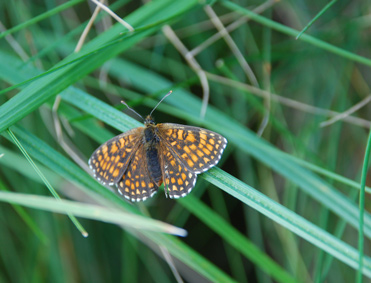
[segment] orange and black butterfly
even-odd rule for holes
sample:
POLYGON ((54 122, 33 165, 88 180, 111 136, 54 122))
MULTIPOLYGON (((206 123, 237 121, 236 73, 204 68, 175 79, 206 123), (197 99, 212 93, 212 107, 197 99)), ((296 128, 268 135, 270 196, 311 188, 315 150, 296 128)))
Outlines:
MULTIPOLYGON (((89 160, 89 166, 94 172, 94 176, 102 183, 117 186, 119 193, 132 202, 143 201, 152 196, 157 192, 159 186, 164 183, 165 194, 171 198, 185 197, 195 186, 197 175, 206 171, 217 164, 227 144, 227 140, 219 134, 202 128, 170 123, 156 124, 151 115, 157 105, 146 118, 144 122, 145 127, 135 128, 113 138, 102 145, 94 152, 89 160)), ((160 102, 171 93, 170 91, 160 102)))

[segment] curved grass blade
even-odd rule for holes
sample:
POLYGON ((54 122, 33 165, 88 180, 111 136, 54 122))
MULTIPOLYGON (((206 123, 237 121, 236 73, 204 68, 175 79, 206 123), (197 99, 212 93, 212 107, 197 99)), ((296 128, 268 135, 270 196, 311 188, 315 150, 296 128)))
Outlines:
POLYGON ((364 224, 365 202, 365 188, 369 163, 371 148, 371 130, 369 134, 365 153, 362 171, 361 184, 359 198, 359 235, 358 240, 359 262, 359 266, 357 276, 357 282, 362 282, 362 274, 364 262, 363 263, 364 253, 364 224))
MULTIPOLYGON (((136 207, 128 203, 118 196, 105 188, 75 164, 53 149, 48 145, 20 127, 14 126, 12 129, 22 144, 30 155, 44 165, 75 184, 84 192, 100 204, 110 206, 115 205, 131 213, 144 216, 136 207)), ((230 277, 180 240, 173 236, 164 234, 152 233, 145 230, 140 232, 155 243, 166 247, 172 255, 194 270, 203 275, 212 282, 235 282, 230 277)))
POLYGON ((0 192, 0 200, 6 202, 10 203, 47 211, 65 214, 72 214, 76 216, 105 222, 114 224, 123 225, 129 228, 157 232, 167 233, 184 237, 188 234, 185 230, 165 223, 129 213, 123 212, 116 209, 110 209, 100 206, 87 204, 65 200, 55 200, 49 197, 40 196, 17 193, 4 192, 0 192))
MULTIPOLYGON (((293 37, 297 37, 298 31, 266 18, 236 4, 229 1, 221 1, 222 5, 231 10, 236 11, 242 14, 247 16, 253 20, 261 24, 283 33, 293 37)), ((365 57, 361 56, 328 43, 306 34, 303 34, 299 39, 303 41, 340 56, 365 65, 371 66, 371 60, 365 57)))
POLYGON ((325 5, 325 6, 304 28, 296 37, 296 39, 299 39, 304 32, 322 15, 324 13, 336 2, 338 1, 336 0, 332 0, 332 1, 325 5))
MULTIPOLYGON (((237 198, 296 234, 302 237, 311 243, 319 247, 356 270, 358 268, 359 252, 354 248, 313 224, 281 205, 237 179, 231 176, 220 169, 215 167, 200 176, 237 198)), ((364 265, 363 274, 371 278, 371 257, 364 257, 363 263, 364 265)))
MULTIPOLYGON (((174 94, 167 98, 166 102, 172 106, 167 108, 165 104, 158 107, 175 116, 181 115, 181 117, 194 123, 198 123, 210 129, 218 132, 222 134, 231 142, 241 150, 249 154, 259 160, 302 188, 305 192, 344 219, 357 230, 359 217, 357 205, 339 192, 329 184, 313 173, 292 162, 288 155, 275 148, 221 111, 209 106, 205 120, 201 121, 197 118, 201 104, 200 100, 183 89, 174 89, 174 94)), ((114 75, 118 75, 120 70, 127 70, 125 77, 134 85, 138 88, 146 92, 151 92, 164 91, 171 86, 171 82, 156 74, 127 61, 120 60, 116 60, 111 63, 110 74, 114 75)), ((365 213, 365 235, 371 239, 371 217, 370 213, 365 213)), ((80 108, 84 106, 77 101, 72 101, 74 96, 70 94, 63 98, 80 108)), ((105 119, 104 121, 109 124, 118 122, 105 119)), ((118 129, 123 130, 122 126, 118 129)))
MULTIPOLYGON (((61 199, 58 193, 56 192, 47 179, 34 162, 22 145, 10 129, 8 129, 7 132, 13 141, 17 146, 28 161, 42 180, 51 193, 54 197, 55 199, 60 200, 62 200, 61 199)), ((68 216, 72 222, 84 237, 85 237, 89 236, 87 232, 81 224, 75 217, 74 215, 67 213, 68 216)))
MULTIPOLYGON (((314 195, 327 206, 332 208, 331 203, 336 206, 340 215, 349 222, 356 226, 357 220, 357 209, 350 204, 346 199, 339 198, 332 188, 326 187, 326 193, 330 195, 324 199, 323 190, 324 185, 320 179, 312 178, 315 175, 311 174, 282 158, 282 155, 277 154, 279 151, 273 148, 266 142, 257 138, 247 130, 240 126, 220 112, 209 106, 206 123, 211 129, 214 128, 232 139, 238 147, 262 160, 279 172, 284 173, 289 178, 304 187, 309 191, 315 188, 321 189, 314 195), (298 177, 295 171, 298 171, 302 173, 298 177), (355 210, 355 213, 349 214, 349 210, 355 210), (209 121, 219 121, 218 125, 209 121), (333 203, 336 199, 342 204, 333 203), (308 179, 311 182, 304 182, 308 179)), ((68 90, 62 93, 62 98, 66 101, 106 122, 123 131, 131 127, 137 126, 138 122, 132 120, 115 109, 106 105, 98 100, 80 91, 70 87, 68 90)), ((120 67, 124 66, 133 83, 145 89, 150 86, 153 90, 163 89, 170 86, 170 83, 157 74, 152 74, 131 64, 116 59, 112 66, 120 67), (148 80, 141 80, 141 74, 145 73, 148 80)), ((168 102, 177 108, 172 107, 172 114, 182 113, 181 108, 184 112, 184 117, 198 121, 193 117, 197 117, 199 101, 191 96, 186 91, 178 90, 182 95, 175 97, 169 97, 168 102), (175 113, 173 109, 178 109, 175 113), (190 112, 195 112, 192 114, 187 114, 190 112)), ((294 229, 297 234, 303 233, 306 231, 301 229, 299 233, 294 229)), ((340 255, 336 258, 346 258, 346 255, 340 255)), ((312 235, 307 235, 306 239, 311 239, 312 235)), ((162 105, 160 109, 167 108, 162 105)), ((316 240, 313 244, 319 244, 316 240)), ((370 217, 366 214, 366 219, 370 217)), ((272 220, 277 220, 273 216, 272 220)))
POLYGON ((16 32, 21 30, 42 20, 46 19, 55 14, 59 13, 84 1, 85 0, 72 0, 58 6, 53 9, 49 10, 46 12, 34 17, 29 20, 22 23, 14 27, 0 33, 0 40, 8 35, 16 32))
MULTIPOLYGON (((122 31, 122 26, 117 24, 87 44, 82 51, 77 54, 72 54, 55 66, 65 65, 63 69, 58 69, 40 78, 29 85, 7 102, 0 106, 0 132, 2 132, 37 108, 49 99, 55 96, 74 83, 94 70, 108 60, 134 45, 145 37, 159 29, 166 19, 170 20, 172 16, 187 12, 199 2, 195 0, 189 1, 183 0, 175 1, 164 0, 151 2, 143 6, 127 17, 126 21, 130 22, 133 26, 152 25, 144 30, 135 32, 120 40, 116 44, 110 45, 96 53, 92 53, 103 45, 115 40, 122 31), (90 53, 94 54, 76 62, 70 63, 75 59, 90 53)), ((18 69, 24 64, 19 64, 18 66, 12 65, 16 72, 22 70, 18 69)))

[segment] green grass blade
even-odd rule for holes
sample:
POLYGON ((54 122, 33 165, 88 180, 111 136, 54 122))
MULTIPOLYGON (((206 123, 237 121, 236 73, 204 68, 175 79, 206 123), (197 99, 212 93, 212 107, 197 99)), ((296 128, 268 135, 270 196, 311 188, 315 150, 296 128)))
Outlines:
MULTIPOLYGON (((366 244, 357 251, 357 235, 371 238, 371 215, 367 209, 370 205, 366 197, 361 209, 355 196, 359 194, 364 143, 366 132, 357 126, 364 125, 367 109, 361 109, 345 122, 339 121, 326 130, 318 127, 325 117, 271 101, 270 119, 261 139, 254 133, 264 117, 266 106, 262 100, 240 86, 246 80, 235 58, 221 39, 194 57, 208 74, 210 90, 210 105, 205 120, 198 119, 201 107, 199 80, 161 31, 162 25, 169 24, 188 49, 196 48, 217 32, 203 11, 200 1, 181 1, 158 0, 145 4, 125 0, 129 5, 115 10, 137 29, 132 35, 118 24, 103 32, 100 27, 109 25, 107 15, 101 13, 89 35, 87 44, 79 54, 72 54, 79 32, 84 26, 89 11, 80 12, 85 6, 77 5, 59 15, 49 16, 45 11, 54 9, 56 5, 47 1, 43 4, 16 2, 3 3, 0 14, 8 28, 26 21, 28 26, 13 35, 16 44, 32 55, 33 63, 23 62, 11 56, 13 45, 1 44, 0 130, 12 129, 55 188, 74 200, 92 202, 108 208, 161 219, 188 230, 190 236, 183 240, 170 235, 129 229, 123 230, 116 226, 94 221, 85 221, 91 237, 83 240, 66 217, 22 207, 48 238, 50 245, 44 246, 7 203, 1 206, 1 240, 5 254, 0 252, 0 281, 25 278, 35 282, 44 281, 44 270, 48 270, 48 277, 60 282, 116 281, 134 278, 144 281, 172 282, 174 278, 167 264, 157 258, 158 245, 169 248, 181 275, 187 281, 203 276, 205 280, 215 282, 246 281, 262 282, 298 280, 305 281, 353 282, 359 271, 359 258, 364 248, 363 271, 368 279, 370 270, 366 244), (123 98, 144 116, 170 88, 175 92, 154 112, 157 122, 174 122, 197 125, 217 131, 227 137, 229 143, 220 163, 230 174, 214 169, 198 178, 197 186, 190 196, 179 201, 166 200, 161 193, 142 204, 129 205, 91 177, 63 154, 55 138, 50 108, 57 93, 62 99, 58 112, 66 140, 85 161, 97 146, 116 134, 142 124, 121 113, 119 101, 123 98), (127 247, 119 245, 128 231, 136 237, 132 250, 135 254, 132 264, 128 264, 132 252, 123 257, 127 247), (213 79, 213 73, 231 78, 229 84, 213 79), (33 15, 42 15, 45 20, 30 25, 33 15), (214 68, 218 59, 224 60, 225 69, 214 68), (38 70, 33 66, 43 66, 47 71, 38 70), (88 265, 84 259, 91 258, 88 265), (213 183, 223 189, 214 188, 213 183)), ((213 7, 226 27, 239 21, 243 25, 229 33, 252 68, 261 85, 269 86, 278 95, 319 107, 323 114, 330 109, 340 113, 358 103, 369 91, 366 69, 356 62, 366 55, 368 21, 364 15, 366 4, 355 9, 339 2, 321 16, 315 37, 304 36, 295 42, 296 31, 282 25, 297 27, 313 17, 312 12, 324 6, 311 2, 268 2, 260 16, 253 14, 249 17, 228 7, 234 3, 216 2, 213 7)), ((8 154, 19 150, 0 135, 0 143, 5 150, 0 171, 2 183, 11 191, 43 195, 43 185, 20 154, 8 154)))
POLYGON ((338 1, 336 0, 332 0, 332 1, 325 5, 325 6, 304 28, 297 36, 296 39, 299 39, 304 32, 322 15, 324 13, 334 4, 338 1))
MULTIPOLYGON (((17 205, 12 205, 14 209, 17 213, 22 219, 25 223, 34 233, 40 240, 43 244, 49 244, 48 239, 45 233, 39 228, 35 222, 27 212, 21 206, 17 205)), ((4 183, 0 180, 0 190, 5 191, 10 191, 6 187, 4 183)))
MULTIPOLYGON (((131 213, 142 215, 136 207, 128 203, 124 200, 104 187, 76 165, 62 155, 51 148, 45 143, 21 128, 15 126, 11 128, 30 155, 44 165, 75 184, 83 191, 100 204, 112 206, 114 205, 122 208, 131 213)), ((141 232, 158 245, 164 245, 172 255, 176 257, 190 267, 212 281, 234 282, 231 278, 199 254, 183 243, 174 237, 169 236, 156 233, 141 232)))
MULTIPOLYGON (((234 11, 238 11, 238 12, 247 16, 253 20, 261 24, 288 35, 293 37, 297 37, 298 31, 266 18, 255 13, 234 3, 227 1, 222 1, 222 5, 234 11)), ((371 66, 371 60, 367 58, 335 46, 313 37, 305 34, 300 37, 300 40, 311 44, 317 47, 338 55, 356 62, 363 64, 367 66, 371 66)))
MULTIPOLYGON (((323 181, 294 164, 290 164, 287 160, 282 159, 281 155, 277 154, 277 150, 272 148, 269 144, 257 138, 246 130, 235 123, 231 124, 231 119, 224 117, 224 114, 209 107, 205 123, 209 128, 217 130, 228 137, 228 139, 242 150, 246 151, 267 163, 276 170, 302 186, 314 197, 336 212, 354 226, 357 226, 358 220, 358 209, 346 199, 323 181), (323 190, 324 186, 328 189, 323 190), (210 121, 218 121, 218 123, 210 121)), ((127 117, 115 109, 92 97, 79 90, 70 88, 61 94, 63 99, 73 105, 97 117, 103 121, 123 131, 138 126, 138 122, 127 117)), ((145 88, 150 86, 154 91, 166 88, 169 84, 164 79, 157 75, 150 76, 150 74, 146 73, 147 79, 144 83, 139 74, 144 71, 130 64, 118 60, 112 64, 112 68, 116 70, 115 66, 120 68, 125 67, 131 77, 133 83, 145 88)), ((193 112, 193 115, 187 114, 190 119, 196 116, 201 103, 182 90, 176 90, 182 94, 176 97, 170 96, 167 101, 178 109, 182 109, 186 112, 193 112)), ((300 233, 296 232, 299 226, 292 227, 287 219, 283 219, 280 224, 290 229, 299 235, 305 234, 306 236, 304 238, 323 249, 322 240, 314 239, 312 234, 306 234, 307 225, 303 219, 299 218, 298 222, 301 222, 300 233)), ((325 250, 354 268, 354 257, 358 255, 353 248, 351 257, 347 254, 342 253, 338 254, 337 247, 331 246, 325 250)), ((281 212, 280 210, 266 214, 277 222, 281 217, 281 212)), ((228 192, 232 194, 233 190, 238 195, 238 191, 233 185, 228 192)), ((343 246, 341 250, 345 252, 349 246, 343 246)), ((166 109, 166 105, 162 105, 159 110, 166 109)), ((366 215, 368 224, 370 220, 368 215, 366 215)), ((175 107, 170 107, 173 113, 175 107)), ((177 113, 182 113, 182 110, 177 110, 177 113)), ((331 243, 331 238, 326 240, 331 243)), ((368 227, 366 233, 370 232, 368 227)), ((195 122, 198 119, 193 118, 195 122)), ((266 205, 270 205, 269 201, 266 205)))
POLYGON ((140 230, 145 230, 155 232, 159 232, 172 234, 180 236, 186 236, 187 232, 183 229, 158 221, 112 209, 108 209, 100 206, 81 203, 58 199, 56 200, 49 197, 22 194, 18 193, 0 192, 0 200, 6 202, 10 203, 47 211, 65 214, 72 214, 76 216, 105 222, 115 224, 122 225, 128 228, 140 230))
POLYGON ((0 40, 8 35, 24 29, 40 21, 47 19, 51 16, 59 13, 84 1, 82 0, 72 0, 60 5, 57 7, 30 19, 30 20, 24 22, 12 28, 7 30, 0 33, 0 40))
MULTIPOLYGON (((0 133, 8 128, 47 101, 86 75, 94 70, 108 60, 134 45, 145 37, 159 29, 167 18, 169 20, 173 17, 181 13, 185 13, 198 2, 194 0, 190 1, 181 0, 176 2, 170 1, 155 1, 143 6, 134 13, 128 16, 125 20, 134 26, 153 24, 153 27, 137 32, 129 34, 116 43, 108 46, 98 52, 94 52, 100 47, 116 39, 122 30, 121 26, 117 24, 112 28, 99 36, 85 46, 83 50, 77 54, 72 54, 62 61, 56 66, 64 65, 65 67, 56 70, 36 80, 7 102, 0 106, 0 133), (83 60, 74 61, 78 57, 83 57, 83 60), (84 54, 92 54, 84 58, 84 54)), ((14 66, 19 72, 21 64, 14 66)))
POLYGON ((268 256, 259 249, 243 235, 204 204, 200 201, 191 195, 186 198, 178 200, 180 203, 209 226, 212 229, 229 243, 233 247, 243 254, 247 258, 258 266, 273 278, 279 282, 296 282, 296 280, 288 273, 284 270, 268 256))
MULTIPOLYGON (((331 254, 356 269, 355 260, 359 254, 353 248, 338 240, 337 245, 332 244, 335 238, 331 235, 324 232, 314 225, 299 217, 289 221, 292 216, 292 212, 282 207, 282 209, 285 209, 284 218, 282 218, 282 211, 280 205, 276 210, 268 212, 263 208, 272 206, 268 199, 255 199, 255 204, 260 207, 259 211, 300 236, 306 235, 304 238, 313 244, 325 250, 331 254), (317 232, 321 230, 323 239, 317 240, 316 235, 321 232, 317 232), (314 230, 309 234, 305 234, 309 229, 307 225, 314 230), (293 220, 298 226, 292 226, 293 220), (338 251, 341 245, 341 253, 338 251), (349 250, 353 251, 349 255, 349 250), (326 245, 322 244, 325 240, 326 245)), ((82 91, 76 91, 72 92, 72 88, 68 92, 63 93, 62 98, 93 115, 97 115, 109 124, 118 122, 120 130, 125 131, 135 123, 128 123, 127 118, 123 122, 119 122, 123 114, 114 109, 109 112, 109 117, 105 116, 106 111, 97 111, 100 105, 105 104, 83 93, 82 91)), ((317 182, 323 182, 318 179, 309 179, 306 172, 300 172, 298 167, 289 165, 281 161, 275 161, 278 163, 275 166, 282 171, 282 168, 286 168, 289 173, 295 172, 296 182, 302 183, 306 179, 311 182, 314 181, 313 185, 309 183, 304 185, 308 186, 308 190, 313 190, 313 186, 319 186, 317 182)), ((229 189, 227 192, 255 208, 257 208, 245 199, 241 197, 240 193, 234 183, 228 183, 229 189)), ((242 147, 242 142, 246 147, 252 144, 242 136, 238 136, 234 133, 226 136, 234 136, 233 142, 242 147)), ((213 179, 214 175, 208 175, 212 172, 220 172, 216 169, 212 169, 207 173, 200 176, 208 176, 207 180, 214 184, 221 185, 218 181, 220 177, 213 179)), ((357 215, 357 209, 348 204, 345 198, 341 198, 339 194, 338 200, 343 202, 342 206, 348 206, 348 209, 354 210, 354 214, 357 215)), ((371 262, 368 258, 369 269, 364 273, 371 277, 371 262)), ((253 147, 256 152, 259 147, 256 144, 253 147)), ((341 215, 345 214, 340 211, 344 209, 337 209, 341 215)), ((328 196, 321 194, 322 198, 328 198, 328 196)), ((267 155, 273 156, 269 150, 267 155)), ((216 127, 216 125, 211 125, 211 127, 216 127)), ((234 177, 228 175, 230 179, 234 177)), ((348 216, 344 215, 345 219, 348 216)), ((180 100, 179 97, 175 99, 180 100)), ((238 183, 241 185, 244 183, 238 183)), ((210 107, 208 111, 210 112, 210 107)))
MULTIPOLYGON (((222 134, 233 144, 243 151, 249 154, 267 165, 296 184, 297 184, 311 196, 329 208, 341 217, 354 227, 358 229, 358 209, 355 203, 350 201, 343 195, 337 191, 329 184, 325 182, 320 178, 296 164, 292 163, 290 158, 285 158, 284 154, 231 118, 221 111, 209 106, 205 120, 200 121, 198 117, 201 106, 201 101, 186 91, 180 88, 178 89, 173 88, 174 94, 168 97, 166 101, 170 106, 163 104, 158 108, 175 116, 179 116, 193 123, 199 124, 222 134)), ((146 92, 157 92, 162 91, 164 94, 170 87, 171 83, 159 75, 151 72, 129 62, 120 60, 115 60, 111 65, 110 73, 117 76, 122 69, 127 70, 126 78, 134 85, 146 92), (145 79, 141 76, 145 75, 145 79)), ((94 114, 78 101, 88 99, 80 91, 78 100, 73 99, 77 94, 73 95, 69 93, 62 97, 68 102, 94 115, 94 114)), ((366 213, 365 220, 365 234, 371 238, 371 217, 369 213, 366 213)), ((112 120, 105 116, 104 122, 111 125, 118 122, 112 120)), ((127 130, 122 125, 118 128, 122 131, 127 130)))
MULTIPOLYGON (((356 249, 342 241, 296 214, 279 204, 273 201, 269 198, 218 168, 213 168, 201 176, 207 180, 255 209, 313 244, 319 247, 343 262, 355 269, 358 267, 359 254, 356 249)), ((363 262, 365 267, 363 270, 363 274, 371 278, 371 258, 365 257, 363 262)))
MULTIPOLYGON (((57 200, 61 200, 60 196, 58 194, 54 189, 43 173, 40 170, 29 155, 22 145, 10 129, 8 129, 7 132, 13 141, 17 146, 28 161, 42 180, 51 193, 57 200)), ((71 221, 84 237, 88 237, 88 234, 84 228, 81 224, 75 217, 75 216, 71 214, 67 214, 71 221)))
POLYGON ((364 261, 363 263, 364 253, 364 224, 365 202, 365 187, 367 176, 369 162, 371 149, 371 132, 370 130, 367 143, 362 170, 361 185, 359 197, 359 235, 358 240, 359 262, 359 266, 357 276, 357 282, 363 282, 362 272, 363 268, 364 261))

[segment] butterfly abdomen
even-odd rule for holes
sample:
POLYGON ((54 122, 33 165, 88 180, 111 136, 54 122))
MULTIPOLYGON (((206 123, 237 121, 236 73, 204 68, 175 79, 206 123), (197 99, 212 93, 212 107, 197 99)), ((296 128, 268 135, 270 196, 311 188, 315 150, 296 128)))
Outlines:
POLYGON ((150 126, 145 128, 144 133, 144 143, 146 155, 148 170, 152 180, 158 185, 162 184, 160 182, 162 178, 162 173, 160 165, 159 156, 158 150, 159 140, 155 132, 155 127, 150 126))

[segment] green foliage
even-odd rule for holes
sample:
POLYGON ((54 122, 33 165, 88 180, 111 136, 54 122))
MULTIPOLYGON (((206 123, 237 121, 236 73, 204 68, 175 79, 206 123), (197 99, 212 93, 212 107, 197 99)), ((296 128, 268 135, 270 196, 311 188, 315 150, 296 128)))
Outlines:
POLYGON ((341 2, 325 6, 321 1, 293 3, 266 2, 262 14, 257 14, 253 3, 223 1, 157 0, 143 5, 137 1, 117 1, 110 7, 136 29, 132 33, 116 22, 108 28, 110 19, 102 10, 81 51, 73 53, 78 40, 92 13, 85 2, 75 0, 58 6, 30 1, 1 3, 0 18, 8 30, 0 34, 0 142, 0 189, 0 218, 0 281, 24 282, 29 278, 37 282, 174 281, 178 273, 185 281, 242 282, 348 282, 355 281, 360 255, 363 259, 363 277, 371 278, 370 246, 362 237, 371 238, 371 215, 366 194, 358 208, 359 181, 363 170, 362 191, 371 192, 366 186, 367 158, 363 166, 369 126, 367 106, 327 127, 320 127, 320 123, 335 115, 332 111, 343 112, 369 95, 368 70, 371 60, 361 55, 369 51, 369 24, 364 16, 371 4, 360 2, 350 7, 341 2), (122 98, 144 117, 170 88, 174 92, 159 106, 154 115, 157 122, 176 122, 200 126, 219 132, 228 139, 228 146, 218 166, 199 176, 197 185, 189 196, 178 200, 166 199, 162 190, 151 199, 141 204, 129 204, 113 191, 101 185, 85 171, 87 160, 96 147, 113 136, 142 124, 123 112, 122 98), (162 26, 170 25, 184 45, 190 50, 204 43, 218 31, 207 15, 206 3, 210 5, 226 26, 246 15, 250 19, 229 34, 257 78, 258 85, 251 83, 241 68, 238 58, 223 38, 214 42, 194 57, 206 73, 210 87, 210 97, 205 117, 200 117, 203 94, 198 75, 165 36, 162 26), (7 133, 7 128, 11 131, 48 181, 43 182, 7 133), (65 142, 57 138, 52 107, 58 96, 61 100, 57 112, 65 142), (63 200, 53 199, 45 184, 58 191, 63 200), (295 36, 321 11, 319 15, 297 41, 295 36), (187 237, 181 238, 163 233, 183 234, 183 229, 188 231, 187 237), (265 120, 267 124, 262 136, 256 134, 265 120), (75 221, 56 213, 76 216, 81 223, 75 221), (88 238, 82 237, 83 228, 90 234, 88 238))

